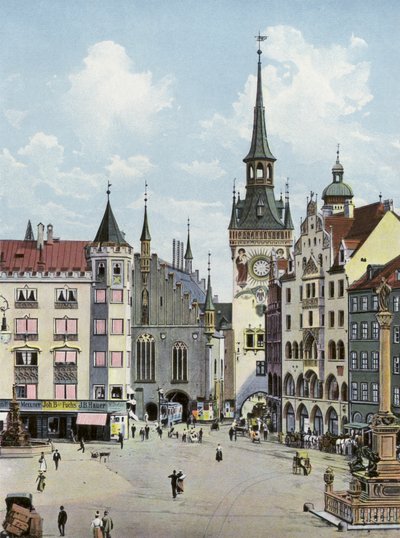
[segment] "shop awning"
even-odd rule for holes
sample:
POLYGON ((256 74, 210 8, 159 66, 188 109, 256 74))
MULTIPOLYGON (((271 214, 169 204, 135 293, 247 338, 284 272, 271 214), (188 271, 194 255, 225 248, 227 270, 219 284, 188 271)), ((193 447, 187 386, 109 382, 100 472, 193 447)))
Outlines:
POLYGON ((104 426, 106 423, 107 418, 107 414, 91 413, 78 413, 76 424, 79 425, 89 425, 104 426))
POLYGON ((370 428, 370 425, 366 423, 354 422, 352 423, 348 423, 344 425, 344 428, 347 429, 363 430, 364 429, 370 428))

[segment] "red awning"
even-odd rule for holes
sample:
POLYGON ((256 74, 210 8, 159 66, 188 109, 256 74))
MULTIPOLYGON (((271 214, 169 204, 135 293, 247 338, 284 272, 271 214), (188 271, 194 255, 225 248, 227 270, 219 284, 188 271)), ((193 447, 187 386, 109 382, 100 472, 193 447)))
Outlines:
POLYGON ((79 425, 91 425, 104 426, 106 423, 107 418, 107 414, 89 413, 78 413, 76 424, 79 425))

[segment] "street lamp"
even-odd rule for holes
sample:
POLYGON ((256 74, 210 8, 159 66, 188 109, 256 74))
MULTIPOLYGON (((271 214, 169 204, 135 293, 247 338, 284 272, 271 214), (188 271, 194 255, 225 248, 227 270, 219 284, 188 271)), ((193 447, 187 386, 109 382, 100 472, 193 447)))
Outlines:
POLYGON ((158 420, 161 424, 161 405, 164 401, 164 389, 163 389, 159 387, 157 388, 158 398, 158 420))

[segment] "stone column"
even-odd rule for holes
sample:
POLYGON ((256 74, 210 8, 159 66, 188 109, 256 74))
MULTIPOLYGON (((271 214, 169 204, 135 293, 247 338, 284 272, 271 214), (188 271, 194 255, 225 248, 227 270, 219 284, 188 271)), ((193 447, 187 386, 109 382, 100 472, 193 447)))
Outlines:
POLYGON ((376 314, 376 318, 380 327, 380 362, 379 366, 380 370, 379 376, 379 394, 380 398, 379 405, 379 414, 392 414, 391 409, 391 367, 390 344, 390 332, 393 316, 394 315, 387 311, 383 311, 376 314))

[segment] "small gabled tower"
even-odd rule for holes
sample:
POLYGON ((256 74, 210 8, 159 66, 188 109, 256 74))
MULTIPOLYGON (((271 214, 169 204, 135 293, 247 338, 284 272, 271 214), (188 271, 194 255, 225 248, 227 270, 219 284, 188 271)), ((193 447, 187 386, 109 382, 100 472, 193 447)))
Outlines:
POLYGON ((184 256, 185 262, 185 272, 189 274, 193 273, 192 269, 192 265, 193 257, 191 249, 190 238, 190 220, 188 217, 187 228, 188 228, 187 239, 186 251, 184 256))

